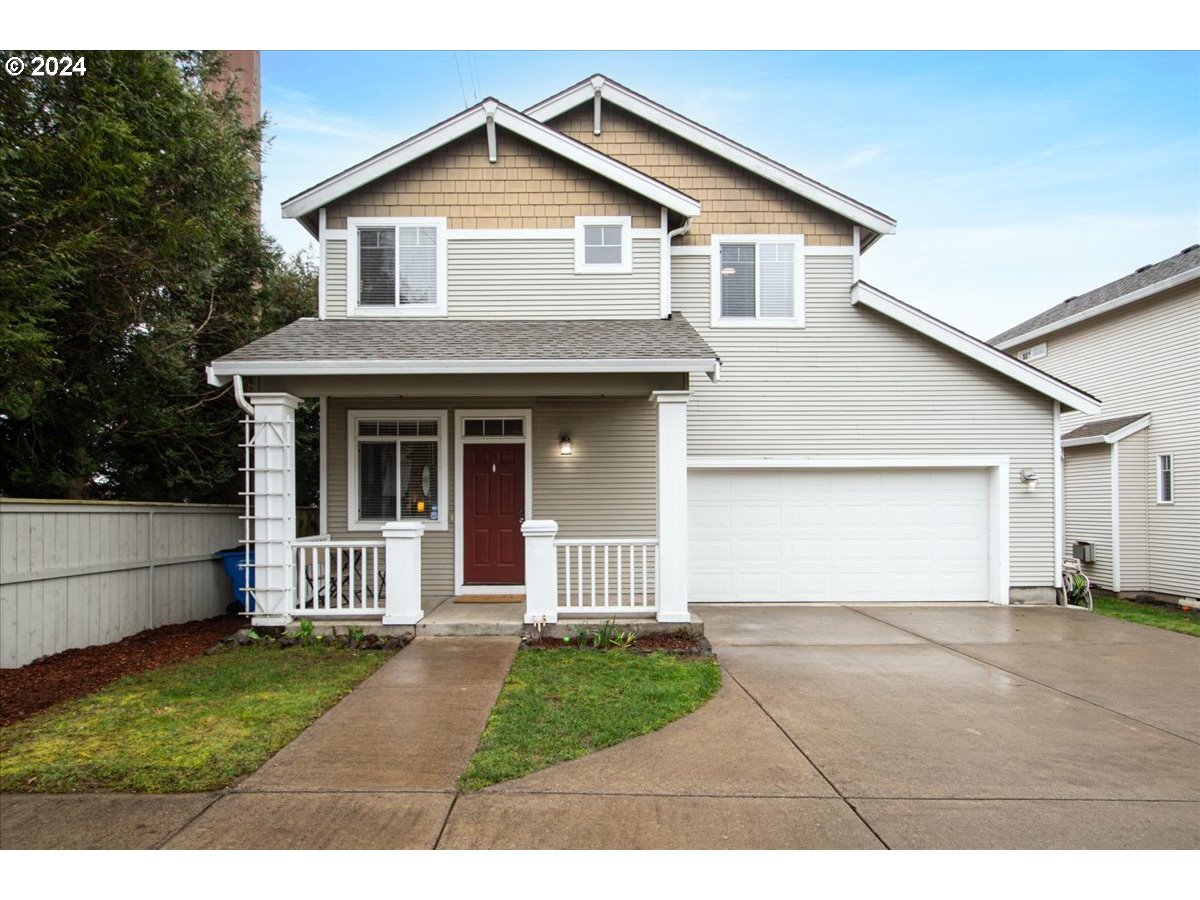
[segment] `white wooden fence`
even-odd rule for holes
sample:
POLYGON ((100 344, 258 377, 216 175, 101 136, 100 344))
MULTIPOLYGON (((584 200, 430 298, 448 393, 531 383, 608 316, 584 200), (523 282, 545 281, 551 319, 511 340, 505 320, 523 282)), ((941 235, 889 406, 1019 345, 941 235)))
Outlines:
POLYGON ((49 653, 115 641, 147 628, 221 615, 232 596, 231 585, 213 551, 237 546, 241 535, 239 506, 12 500, 0 499, 0 667, 20 666, 49 653))

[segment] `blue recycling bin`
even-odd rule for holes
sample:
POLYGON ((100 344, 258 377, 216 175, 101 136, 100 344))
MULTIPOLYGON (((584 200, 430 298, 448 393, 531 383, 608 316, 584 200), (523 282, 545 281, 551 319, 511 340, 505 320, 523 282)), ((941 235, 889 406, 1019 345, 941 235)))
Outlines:
POLYGON ((232 584, 234 603, 240 611, 254 612, 254 602, 246 590, 254 588, 254 553, 252 549, 247 557, 246 551, 240 548, 234 548, 215 552, 213 556, 222 561, 226 573, 232 584))

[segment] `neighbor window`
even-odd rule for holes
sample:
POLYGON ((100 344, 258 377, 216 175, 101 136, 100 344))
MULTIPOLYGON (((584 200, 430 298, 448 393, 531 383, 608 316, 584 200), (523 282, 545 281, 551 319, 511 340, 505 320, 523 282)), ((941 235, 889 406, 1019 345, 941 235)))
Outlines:
POLYGON ((1173 503, 1174 499, 1173 492, 1173 454, 1163 454, 1158 456, 1158 492, 1157 499, 1159 503, 1173 503))
POLYGON ((576 217, 575 242, 575 272, 616 273, 627 273, 632 271, 631 217, 590 217, 576 217))
POLYGON ((356 251, 351 262, 355 267, 354 280, 357 290, 356 312, 364 314, 426 314, 444 312, 444 226, 437 220, 403 221, 351 219, 356 242, 356 251))
POLYGON ((1039 359, 1047 355, 1047 347, 1045 343, 1041 343, 1021 350, 1018 354, 1018 359, 1024 362, 1028 362, 1039 359))
POLYGON ((423 520, 434 528, 445 527, 443 437, 445 430, 445 413, 431 411, 399 417, 377 412, 350 413, 350 489, 352 500, 350 527, 362 529, 401 519, 423 520))
POLYGON ((714 324, 739 325, 798 325, 802 319, 802 293, 798 275, 797 260, 801 258, 796 241, 762 240, 749 238, 742 240, 717 240, 716 271, 714 281, 714 324))

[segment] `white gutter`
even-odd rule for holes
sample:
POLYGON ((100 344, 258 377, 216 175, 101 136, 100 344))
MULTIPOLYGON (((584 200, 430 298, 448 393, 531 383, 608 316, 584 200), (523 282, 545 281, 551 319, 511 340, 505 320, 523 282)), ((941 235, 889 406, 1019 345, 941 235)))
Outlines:
POLYGON ((226 384, 229 379, 244 376, 386 375, 447 374, 523 374, 546 373, 578 374, 587 373, 609 374, 616 373, 714 373, 720 365, 716 357, 687 359, 622 359, 583 361, 575 359, 501 360, 282 360, 216 361, 209 367, 211 384, 226 384))
POLYGON ((1076 447, 1103 443, 1115 444, 1127 437, 1149 427, 1151 420, 1151 413, 1146 415, 1111 433, 1071 439, 1065 439, 1061 441, 1062 447, 1076 447))

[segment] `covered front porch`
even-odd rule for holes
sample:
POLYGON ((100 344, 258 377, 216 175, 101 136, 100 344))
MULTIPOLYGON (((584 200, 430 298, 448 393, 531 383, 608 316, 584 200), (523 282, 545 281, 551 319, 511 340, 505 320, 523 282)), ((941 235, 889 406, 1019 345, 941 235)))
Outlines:
MULTIPOLYGON (((235 358, 274 338, 275 334, 213 364, 212 378, 230 380, 246 414, 246 544, 253 551, 249 611, 255 625, 285 625, 298 618, 331 623, 417 626, 437 608, 437 619, 502 626, 518 613, 521 627, 551 627, 560 620, 609 619, 688 624, 687 591, 687 405, 690 372, 716 373, 716 358, 695 355, 704 344, 684 320, 538 323, 552 354, 564 336, 586 351, 583 334, 614 343, 623 330, 632 359, 475 359, 468 363, 404 359, 370 366, 341 359, 334 365, 298 358, 315 350, 291 340, 287 359, 235 358), (320 398, 320 535, 297 538, 295 522, 295 412, 302 398, 320 398), (682 339, 690 355, 671 357, 667 338, 682 339), (653 335, 650 348, 639 348, 638 335, 653 335)), ((435 324, 422 322, 312 322, 309 331, 350 324, 362 335, 435 324)), ((440 322, 438 326, 480 326, 479 322, 440 322)))

